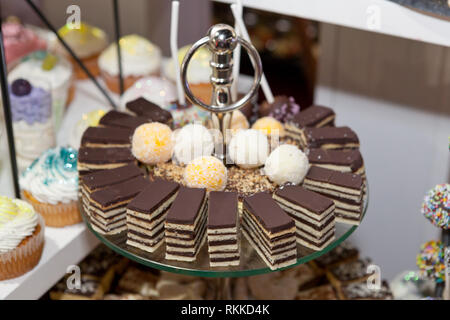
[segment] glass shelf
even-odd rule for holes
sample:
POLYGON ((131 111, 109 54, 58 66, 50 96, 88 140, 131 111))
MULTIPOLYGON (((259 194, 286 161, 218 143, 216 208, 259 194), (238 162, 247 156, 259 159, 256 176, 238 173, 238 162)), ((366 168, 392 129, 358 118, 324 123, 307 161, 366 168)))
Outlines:
MULTIPOLYGON (((155 253, 149 253, 130 246, 126 244, 127 236, 126 231, 116 235, 104 235, 93 230, 89 218, 84 211, 80 203, 80 210, 84 220, 89 228, 100 241, 119 254, 146 266, 169 272, 202 277, 224 278, 233 277, 244 277, 273 272, 262 260, 245 238, 241 236, 241 261, 239 266, 227 267, 210 267, 209 262, 209 257, 206 242, 202 247, 195 262, 182 262, 165 259, 165 244, 161 245, 155 253)), ((287 269, 307 262, 315 259, 335 248, 351 235, 357 228, 358 226, 340 223, 336 223, 335 240, 321 251, 314 251, 298 244, 297 245, 298 258, 296 263, 284 268, 278 270, 287 269)), ((362 215, 363 220, 368 206, 368 188, 364 197, 364 203, 362 215)))

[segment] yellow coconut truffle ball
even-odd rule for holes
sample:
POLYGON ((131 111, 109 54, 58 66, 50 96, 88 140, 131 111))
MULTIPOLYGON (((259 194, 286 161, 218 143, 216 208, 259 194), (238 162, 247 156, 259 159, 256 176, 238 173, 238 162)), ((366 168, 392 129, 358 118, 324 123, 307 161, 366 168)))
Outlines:
POLYGON ((154 164, 166 162, 171 158, 173 150, 173 146, 172 131, 168 125, 156 122, 151 123, 147 123, 140 126, 135 130, 132 140, 132 153, 138 160, 144 163, 153 165, 154 164))
POLYGON ((189 187, 198 188, 205 188, 209 191, 220 191, 224 189, 226 185, 227 181, 227 170, 222 161, 215 157, 211 156, 203 156, 195 159, 190 162, 186 167, 184 171, 184 180, 185 184, 189 187))
POLYGON ((282 137, 284 136, 284 128, 283 124, 274 118, 272 117, 267 116, 259 119, 253 124, 252 129, 259 130, 263 132, 267 135, 269 136, 277 132, 279 136, 282 137))

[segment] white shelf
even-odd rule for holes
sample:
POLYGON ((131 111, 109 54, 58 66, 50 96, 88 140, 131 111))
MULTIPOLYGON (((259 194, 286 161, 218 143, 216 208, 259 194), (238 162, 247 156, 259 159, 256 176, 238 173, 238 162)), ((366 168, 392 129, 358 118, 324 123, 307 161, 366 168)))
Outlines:
POLYGON ((63 277, 69 265, 76 264, 80 261, 97 246, 99 242, 83 223, 72 226, 63 228, 54 228, 46 227, 45 234, 45 243, 43 253, 39 263, 33 270, 22 276, 14 279, 4 281, 0 281, 0 300, 9 299, 38 299, 60 279, 63 277))
MULTIPOLYGON (((385 34, 450 47, 450 21, 429 16, 407 8, 389 1, 383 0, 284 0, 277 1, 270 0, 242 0, 244 6, 276 13, 304 18, 337 25, 385 34)), ((219 2, 232 3, 235 0, 215 0, 219 2)))

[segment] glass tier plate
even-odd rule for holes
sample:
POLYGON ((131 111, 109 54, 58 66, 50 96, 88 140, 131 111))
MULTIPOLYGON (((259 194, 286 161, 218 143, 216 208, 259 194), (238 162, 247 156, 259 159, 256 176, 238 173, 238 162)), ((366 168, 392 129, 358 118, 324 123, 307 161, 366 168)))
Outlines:
MULTIPOLYGON (((165 259, 165 244, 161 245, 155 253, 149 253, 126 244, 127 236, 126 231, 116 235, 104 235, 94 230, 91 225, 89 218, 84 211, 80 202, 80 210, 84 220, 89 228, 96 236, 100 241, 119 254, 146 266, 174 273, 204 277, 214 277, 218 278, 251 276, 265 273, 274 272, 263 261, 245 238, 241 235, 241 260, 239 266, 227 267, 210 267, 209 262, 209 258, 206 241, 203 245, 195 262, 182 262, 165 259)), ((278 270, 285 269, 308 262, 317 258, 335 248, 351 235, 359 226, 341 223, 336 223, 336 229, 334 241, 321 251, 314 251, 298 244, 298 258, 296 263, 278 270)), ((368 188, 364 197, 362 217, 363 220, 368 206, 368 188)))

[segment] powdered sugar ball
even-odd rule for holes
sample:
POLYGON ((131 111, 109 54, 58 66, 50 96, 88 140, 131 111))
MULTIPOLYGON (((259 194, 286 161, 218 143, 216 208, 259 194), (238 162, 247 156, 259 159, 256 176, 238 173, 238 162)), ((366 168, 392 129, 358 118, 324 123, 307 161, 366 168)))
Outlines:
POLYGON ((209 191, 220 191, 224 189, 226 185, 227 181, 227 170, 222 161, 212 156, 202 156, 191 161, 186 167, 184 171, 184 179, 185 183, 188 187, 199 188, 205 188, 209 191))
POLYGON ((250 129, 242 130, 236 133, 232 138, 229 144, 228 149, 229 155, 232 161, 240 167, 243 168, 255 168, 264 164, 269 152, 269 145, 268 140, 265 134, 258 130, 250 129))
POLYGON ((177 161, 181 164, 188 164, 192 160, 201 156, 210 156, 214 150, 214 141, 212 135, 204 125, 193 123, 195 124, 189 124, 185 126, 176 134, 174 152, 177 161))
POLYGON ((169 126, 158 122, 154 122, 152 123, 147 123, 140 126, 134 132, 132 140, 132 153, 138 160, 144 163, 153 165, 154 164, 166 162, 171 158, 173 150, 173 146, 172 131, 169 126))
POLYGON ((271 152, 265 163, 264 171, 271 181, 272 181, 279 185, 282 185, 286 183, 292 183, 296 185, 300 183, 304 178, 309 168, 309 162, 307 156, 297 147, 293 145, 285 144, 281 145, 271 152))

